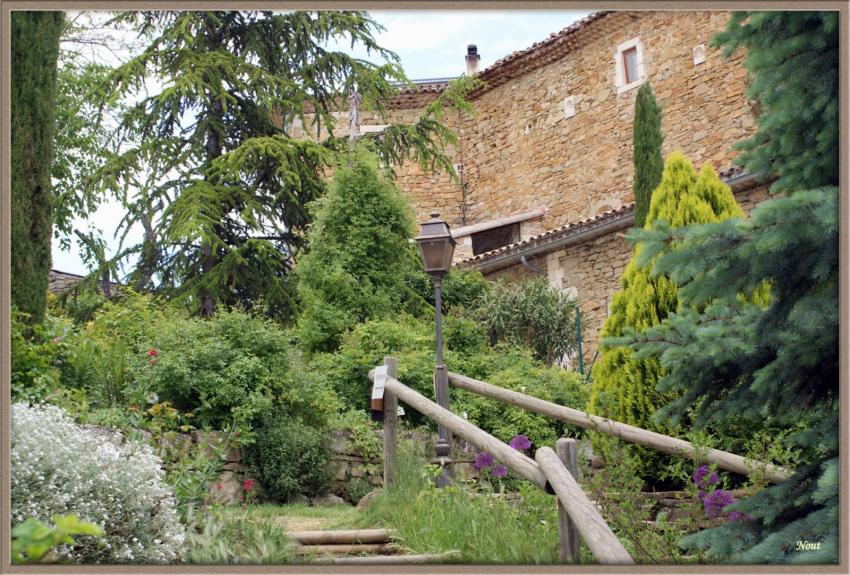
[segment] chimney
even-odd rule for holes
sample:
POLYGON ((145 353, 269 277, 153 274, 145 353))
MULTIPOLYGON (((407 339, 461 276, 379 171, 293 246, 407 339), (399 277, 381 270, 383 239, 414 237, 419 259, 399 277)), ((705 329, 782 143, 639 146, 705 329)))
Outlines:
POLYGON ((479 72, 479 63, 481 58, 477 50, 477 46, 474 44, 469 44, 467 48, 466 62, 467 66, 467 76, 473 76, 479 72))

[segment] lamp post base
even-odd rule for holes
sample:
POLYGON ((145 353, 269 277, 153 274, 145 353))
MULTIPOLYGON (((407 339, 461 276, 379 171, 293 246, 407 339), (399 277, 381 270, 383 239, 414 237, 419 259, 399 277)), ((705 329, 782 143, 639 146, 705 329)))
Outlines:
POLYGON ((437 465, 441 467, 441 473, 436 478, 436 486, 439 488, 443 488, 450 484, 453 478, 452 459, 447 456, 438 456, 431 460, 432 464, 437 465))

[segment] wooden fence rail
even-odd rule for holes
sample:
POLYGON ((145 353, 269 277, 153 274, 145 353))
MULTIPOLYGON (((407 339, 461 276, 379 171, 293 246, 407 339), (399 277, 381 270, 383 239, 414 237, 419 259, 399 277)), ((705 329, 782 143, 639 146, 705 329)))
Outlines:
MULTIPOLYGON (((488 452, 501 462, 526 479, 543 489, 547 489, 547 482, 539 466, 535 461, 461 417, 433 402, 389 375, 387 375, 385 383, 385 390, 435 422, 443 425, 457 436, 461 437, 480 449, 488 452)), ((374 381, 374 371, 369 371, 369 379, 374 381)))
MULTIPOLYGON (((566 532, 574 530, 583 537, 596 558, 603 564, 634 564, 633 560, 600 515, 596 507, 583 492, 568 468, 570 457, 564 443, 564 462, 548 447, 538 448, 535 461, 469 422, 437 404, 395 379, 395 359, 387 357, 384 364, 389 367, 384 381, 385 415, 385 425, 387 416, 386 398, 391 397, 404 402, 435 422, 443 425, 453 433, 479 448, 492 454, 495 458, 526 479, 550 493, 557 495, 559 506, 569 517, 558 522, 564 530, 561 535, 562 543, 571 538, 568 555, 574 561, 578 561, 578 536, 566 532)), ((395 453, 395 426, 393 421, 391 426, 384 429, 385 452, 395 453)), ((385 467, 385 477, 392 477, 392 470, 385 467)), ((369 374, 370 380, 375 381, 375 373, 373 369, 369 374)), ((575 458, 574 444, 571 459, 575 458)), ((573 473, 577 472, 573 462, 573 473)), ((385 460, 385 466, 392 465, 385 460)))
POLYGON ((670 454, 707 461, 721 468, 747 476, 763 468, 766 478, 773 483, 778 483, 790 477, 790 471, 786 468, 752 460, 722 450, 712 449, 700 451, 687 441, 590 414, 464 376, 453 372, 448 372, 449 383, 459 388, 565 422, 584 428, 619 438, 626 441, 670 454))
POLYGON ((555 492, 559 502, 564 508, 595 557, 603 564, 634 564, 634 561, 601 516, 596 507, 585 494, 578 483, 551 448, 544 446, 536 449, 535 458, 555 492))

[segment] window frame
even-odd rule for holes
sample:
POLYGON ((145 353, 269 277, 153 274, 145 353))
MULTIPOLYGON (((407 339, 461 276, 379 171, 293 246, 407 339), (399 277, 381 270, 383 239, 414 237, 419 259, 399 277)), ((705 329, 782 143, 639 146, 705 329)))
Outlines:
POLYGON ((629 84, 635 82, 640 79, 637 63, 637 46, 632 46, 622 51, 621 53, 623 69, 624 83, 629 84), (632 79, 630 74, 629 59, 629 54, 634 54, 634 73, 636 77, 632 79))
POLYGON ((648 76, 646 69, 645 61, 642 44, 639 37, 635 37, 619 44, 615 54, 615 80, 617 93, 621 94, 634 88, 640 85, 646 81, 648 76), (627 77, 626 64, 626 53, 632 50, 635 50, 635 65, 637 78, 633 79, 627 77))

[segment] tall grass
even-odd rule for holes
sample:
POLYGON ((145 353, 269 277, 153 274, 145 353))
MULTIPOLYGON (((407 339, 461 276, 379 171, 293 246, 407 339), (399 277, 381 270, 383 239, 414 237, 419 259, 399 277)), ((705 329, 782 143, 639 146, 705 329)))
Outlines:
POLYGON ((208 510, 204 517, 192 517, 193 510, 189 512, 190 531, 187 537, 186 553, 183 559, 185 563, 200 564, 269 564, 292 563, 297 561, 294 552, 297 543, 288 537, 284 529, 267 521, 259 521, 249 512, 229 513, 221 509, 208 510))
POLYGON ((422 453, 409 443, 402 443, 400 450, 395 484, 378 495, 364 512, 360 520, 363 526, 385 526, 395 530, 401 546, 413 553, 438 553, 454 550, 461 554, 451 562, 480 563, 558 563, 558 524, 555 498, 526 482, 522 482, 519 493, 522 499, 510 500, 487 486, 477 487, 460 481, 440 490, 434 487, 431 469, 422 453))

